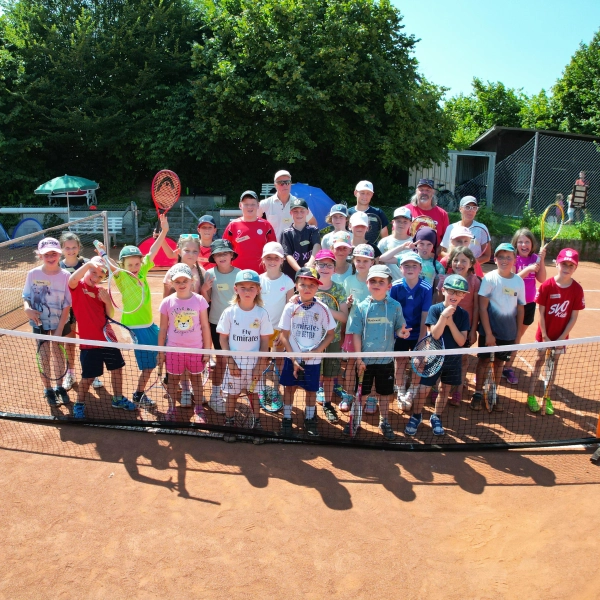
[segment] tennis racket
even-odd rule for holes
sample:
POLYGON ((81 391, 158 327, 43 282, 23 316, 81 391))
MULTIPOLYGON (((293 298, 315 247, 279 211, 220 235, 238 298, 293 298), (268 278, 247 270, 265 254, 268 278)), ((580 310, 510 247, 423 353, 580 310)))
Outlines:
POLYGON ((94 240, 94 245, 103 259, 108 269, 108 282, 107 286, 111 302, 115 308, 123 314, 130 314, 137 311, 144 302, 145 294, 144 285, 135 275, 128 271, 111 265, 106 252, 100 245, 100 241, 94 240), (127 299, 127 308, 125 308, 125 299, 127 299))
POLYGON ((202 372, 202 375, 201 379, 203 388, 206 386, 210 378, 211 371, 210 364, 210 358, 205 364, 205 366, 202 372))
POLYGON ((380 237, 381 231, 383 227, 381 218, 377 214, 373 213, 367 212, 369 223, 369 227, 365 235, 365 239, 375 246, 380 237))
POLYGON ((107 317, 103 330, 106 340, 110 342, 124 344, 136 344, 138 340, 133 330, 119 322, 109 317, 107 317))
POLYGON ((163 365, 159 365, 156 370, 156 375, 150 386, 147 387, 145 391, 146 396, 156 405, 160 404, 165 399, 169 400, 169 405, 171 405, 170 398, 171 398, 165 383, 165 378, 163 374, 163 365))
POLYGON ((555 348, 550 348, 546 350, 546 356, 542 372, 543 384, 543 401, 540 414, 544 415, 545 413, 546 398, 549 398, 549 393, 553 378, 555 366, 555 348))
MULTIPOLYGON (((411 358, 411 366, 413 371, 418 375, 422 377, 430 377, 438 373, 444 362, 444 355, 430 355, 426 356, 418 355, 411 358)), ((436 339, 430 334, 418 341, 412 352, 425 351, 444 350, 445 348, 442 337, 436 339)))
POLYGON ((414 237, 418 230, 422 227, 429 227, 434 230, 438 227, 434 220, 429 217, 425 216, 419 216, 412 220, 410 229, 411 235, 414 237))
POLYGON ((259 400, 261 408, 268 413, 274 413, 278 412, 283 408, 283 404, 279 381, 280 377, 280 373, 276 363, 276 359, 272 359, 267 367, 262 373, 259 386, 259 400))
POLYGON ((487 228, 480 225, 472 225, 469 229, 472 235, 472 241, 469 247, 472 251, 476 259, 478 258, 485 252, 487 244, 490 242, 490 237, 487 228))
POLYGON ((361 424, 362 418, 362 385, 364 373, 361 373, 358 378, 358 384, 354 402, 353 402, 349 416, 349 432, 351 437, 355 437, 361 424))
MULTIPOLYGON (((544 213, 542 214, 540 227, 541 239, 541 248, 544 249, 554 240, 558 237, 564 223, 564 210, 559 204, 553 203, 545 209, 544 213)), ((537 262, 541 260, 539 256, 537 262)))
POLYGON ((56 343, 49 343, 45 340, 40 342, 39 347, 36 353, 36 362, 40 373, 51 382, 60 381, 64 378, 69 368, 69 364, 66 350, 62 344, 56 343))
POLYGON ((491 352, 489 366, 483 386, 483 394, 486 407, 490 414, 493 410, 497 403, 497 387, 494 375, 494 370, 495 354, 491 352))
POLYGON ((248 429, 253 429, 255 425, 255 418, 253 409, 253 405, 250 393, 248 394, 243 394, 237 397, 235 411, 235 421, 236 427, 248 429))
MULTIPOLYGON (((169 170, 161 170, 153 178, 151 191, 154 204, 159 218, 170 210, 178 200, 181 192, 181 184, 177 174, 169 170)), ((156 230, 160 232, 160 220, 157 225, 156 230)))

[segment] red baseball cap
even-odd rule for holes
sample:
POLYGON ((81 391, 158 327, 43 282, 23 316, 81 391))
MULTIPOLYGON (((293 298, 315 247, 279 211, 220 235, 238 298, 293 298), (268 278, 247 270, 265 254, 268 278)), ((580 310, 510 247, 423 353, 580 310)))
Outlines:
POLYGON ((563 262, 568 261, 578 265, 579 261, 579 255, 577 251, 573 249, 569 248, 563 248, 559 253, 556 259, 556 264, 563 262))

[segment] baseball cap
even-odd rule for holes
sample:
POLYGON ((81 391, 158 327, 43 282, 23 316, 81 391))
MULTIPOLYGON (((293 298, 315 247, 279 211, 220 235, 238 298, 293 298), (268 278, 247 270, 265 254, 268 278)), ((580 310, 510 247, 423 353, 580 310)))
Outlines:
POLYGON ((333 234, 331 244, 333 248, 337 247, 342 246, 352 247, 350 233, 346 231, 338 231, 333 234))
POLYGON ((400 217, 408 219, 412 221, 413 217, 412 218, 412 214, 408 208, 404 206, 405 207, 400 207, 396 209, 395 210, 393 214, 393 219, 400 218, 400 217))
POLYGON ((99 256, 93 256, 95 257, 91 258, 89 262, 97 268, 101 269, 104 273, 108 273, 108 270, 106 264, 103 259, 99 256))
POLYGON ((443 287, 449 289, 466 292, 469 292, 469 288, 467 280, 463 277, 459 275, 455 274, 451 274, 445 278, 443 283, 443 287))
POLYGON ((168 270, 167 275, 171 280, 173 280, 179 277, 185 277, 191 280, 192 278, 192 272, 189 266, 183 263, 179 263, 174 265, 168 270))
POLYGON ((356 211, 351 215, 350 220, 350 226, 353 227, 357 225, 361 225, 369 227, 369 221, 367 213, 360 211, 356 211))
POLYGON ((374 189, 373 184, 369 181, 363 180, 359 182, 358 183, 355 188, 355 191, 369 191, 373 193, 374 193, 374 189))
POLYGON ((50 252, 57 252, 60 254, 62 251, 60 244, 57 239, 50 237, 41 240, 38 244, 37 249, 39 254, 43 255, 50 252))
POLYGON ((427 186, 433 189, 434 189, 434 182, 432 179, 428 179, 422 178, 423 179, 419 179, 417 186, 418 187, 423 186, 427 186))
POLYGON ((261 257, 263 258, 270 254, 274 254, 284 259, 285 255, 284 250, 282 246, 279 242, 272 241, 267 243, 264 245, 261 257))
POLYGON ((232 260, 234 260, 238 255, 233 249, 230 242, 224 239, 219 239, 212 242, 210 246, 211 254, 209 258, 209 262, 215 262, 214 258, 214 254, 222 252, 231 252, 233 255, 232 260))
POLYGON ((374 249, 370 245, 366 244, 358 244, 354 249, 351 255, 355 257, 357 256, 366 257, 374 260, 374 249))
POLYGON ((335 255, 331 250, 325 249, 321 249, 315 256, 316 261, 320 260, 324 260, 326 259, 331 260, 335 262, 335 255))
POLYGON ((303 267, 297 271, 295 277, 295 281, 302 277, 311 279, 317 281, 319 285, 323 285, 315 268, 309 267, 303 267))
POLYGON ((392 274, 390 270, 387 266, 383 265, 375 265, 370 267, 367 278, 367 282, 370 279, 375 277, 392 278, 392 274))
POLYGON ((255 192, 251 190, 247 190, 243 192, 240 197, 240 202, 246 197, 251 197, 256 200, 258 200, 258 196, 257 196, 256 192, 255 192))
POLYGON ((494 252, 494 257, 498 252, 502 251, 506 251, 513 252, 516 256, 516 251, 513 245, 509 243, 500 243, 496 248, 494 252))
POLYGON ((216 228, 216 223, 212 215, 204 215, 198 219, 198 226, 203 225, 201 224, 207 223, 212 225, 216 228))
POLYGON ((295 198, 291 201, 290 206, 290 211, 296 208, 302 207, 303 208, 307 209, 309 208, 307 203, 304 199, 300 198, 295 198))
POLYGON ((251 282, 260 285, 260 278, 257 272, 253 270, 249 269, 245 269, 238 272, 235 278, 235 283, 251 282))
POLYGON ((328 214, 329 218, 330 217, 336 214, 340 214, 346 217, 348 216, 348 210, 346 205, 342 204, 336 204, 331 207, 331 208, 328 214))
POLYGON ((135 256, 143 256, 142 253, 138 247, 131 245, 127 245, 122 248, 119 255, 119 260, 123 260, 125 258, 135 256))
POLYGON ((478 205, 478 203, 477 199, 473 196, 468 195, 463 197, 460 202, 460 207, 463 207, 469 204, 473 204, 478 205))
POLYGON ((454 225, 451 230, 450 239, 455 239, 459 237, 466 237, 473 238, 473 234, 467 227, 460 225, 454 225))
POLYGON ((420 256, 416 253, 411 251, 407 252, 405 252, 401 255, 400 260, 400 265, 401 265, 407 262, 416 262, 420 264, 422 264, 422 260, 420 256))
POLYGON ((286 170, 279 170, 279 171, 275 173, 274 180, 275 182, 279 177, 284 176, 291 178, 291 174, 286 170))
POLYGON ((579 255, 577 251, 573 249, 569 248, 563 248, 559 253, 556 259, 556 264, 563 262, 568 261, 578 265, 579 261, 579 255))

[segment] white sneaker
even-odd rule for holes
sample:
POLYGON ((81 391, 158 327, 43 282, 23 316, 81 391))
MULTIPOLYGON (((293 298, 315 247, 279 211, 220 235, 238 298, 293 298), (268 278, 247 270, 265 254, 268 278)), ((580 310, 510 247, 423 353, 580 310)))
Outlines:
POLYGON ((404 394, 399 394, 397 399, 398 407, 405 412, 411 410, 413 403, 414 392, 410 389, 404 394))
POLYGON ((215 412, 219 414, 225 414, 225 401, 221 395, 222 394, 221 387, 213 387, 210 399, 208 403, 211 409, 215 412))
POLYGON ((180 402, 181 407, 187 407, 191 406, 192 402, 191 395, 192 397, 191 391, 189 390, 182 390, 180 402))
POLYGON ((104 387, 102 381, 99 379, 101 378, 96 377, 93 382, 92 384, 93 388, 98 389, 104 387))
POLYGON ((71 389, 73 385, 74 381, 73 373, 69 372, 68 371, 63 380, 62 387, 67 391, 71 389))

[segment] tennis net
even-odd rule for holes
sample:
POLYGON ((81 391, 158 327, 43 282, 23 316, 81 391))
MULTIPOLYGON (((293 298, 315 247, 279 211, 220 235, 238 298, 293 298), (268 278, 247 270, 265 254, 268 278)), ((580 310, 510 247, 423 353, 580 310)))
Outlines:
POLYGON ((77 234, 81 241, 81 255, 89 259, 95 255, 93 244, 94 239, 104 240, 105 247, 109 247, 104 236, 107 214, 103 212, 91 216, 65 223, 1 243, 0 244, 0 328, 15 329, 28 321, 22 309, 23 305, 22 293, 27 272, 41 263, 35 254, 38 242, 45 237, 52 237, 59 239, 64 232, 71 231, 77 234))
MULTIPOLYGON (((79 412, 76 403, 81 384, 80 339, 55 338, 73 351, 67 353, 75 370, 73 387, 67 392, 64 404, 48 405, 35 357, 38 343, 50 341, 48 336, 0 329, 0 353, 4 370, 0 383, 0 416, 4 421, 0 436, 9 433, 14 440, 28 431, 18 421, 60 426, 77 424, 133 428, 142 431, 182 433, 242 440, 280 442, 287 441, 416 450, 527 447, 599 442, 600 376, 595 366, 600 354, 600 338, 588 338, 548 344, 536 344, 497 348, 498 353, 514 347, 516 355, 513 366, 519 382, 511 385, 505 378, 499 378, 497 392, 498 410, 487 411, 487 371, 477 383, 473 381, 481 354, 490 350, 477 348, 437 352, 444 355, 444 378, 465 378, 467 385, 456 388, 463 396, 450 396, 458 405, 432 400, 432 386, 419 386, 412 406, 400 405, 394 390, 386 412, 385 399, 373 389, 367 394, 367 377, 363 383, 365 409, 360 427, 353 437, 347 431, 351 412, 343 412, 343 399, 351 406, 355 390, 354 359, 378 357, 377 371, 382 373, 392 360, 396 364, 396 382, 404 392, 406 372, 399 361, 414 356, 409 353, 365 354, 327 354, 328 359, 340 358, 340 376, 323 380, 326 400, 333 397, 334 420, 327 406, 311 401, 303 390, 297 387, 288 407, 284 406, 284 387, 279 385, 279 372, 283 372, 285 356, 280 353, 273 364, 269 353, 244 354, 211 350, 212 357, 233 356, 244 377, 258 356, 265 361, 258 369, 268 366, 264 379, 259 379, 251 399, 262 406, 253 412, 246 391, 252 379, 247 379, 237 400, 230 400, 228 409, 214 386, 219 369, 207 367, 196 383, 198 389, 188 388, 187 375, 181 377, 182 388, 174 377, 163 387, 157 369, 153 370, 147 383, 141 387, 146 390, 149 401, 123 405, 113 404, 113 386, 122 380, 122 393, 131 401, 137 388, 140 375, 133 346, 92 341, 106 349, 119 349, 125 364, 121 371, 104 372, 101 377, 102 387, 91 386, 83 397, 84 413, 79 412), (544 378, 548 376, 546 358, 554 355, 553 372, 547 392, 552 401, 543 406, 544 378), (417 409, 423 417, 413 436, 407 432, 407 424, 417 409), (439 414, 444 430, 444 435, 436 435, 430 417, 439 414), (480 406, 471 407, 475 389, 482 390, 484 397, 480 406), (381 416, 386 416, 393 438, 381 426, 381 416), (344 398, 338 398, 334 383, 345 389, 344 398), (260 419, 260 429, 253 427, 255 415, 260 419), (527 403, 530 392, 536 402, 527 403), (463 359, 467 371, 460 372, 463 359), (536 363, 540 373, 535 378, 536 363), (378 400, 373 406, 370 396, 378 400)), ((185 365, 192 371, 202 350, 169 348, 171 371, 174 365, 185 365)), ((226 379, 223 388, 236 392, 237 378, 226 379)), ((306 386, 316 388, 319 383, 311 382, 308 368, 306 386)), ((138 351, 154 352, 155 347, 138 346, 138 351)), ((62 362, 56 374, 61 376, 62 362)), ((61 386, 61 379, 52 385, 61 386)))

